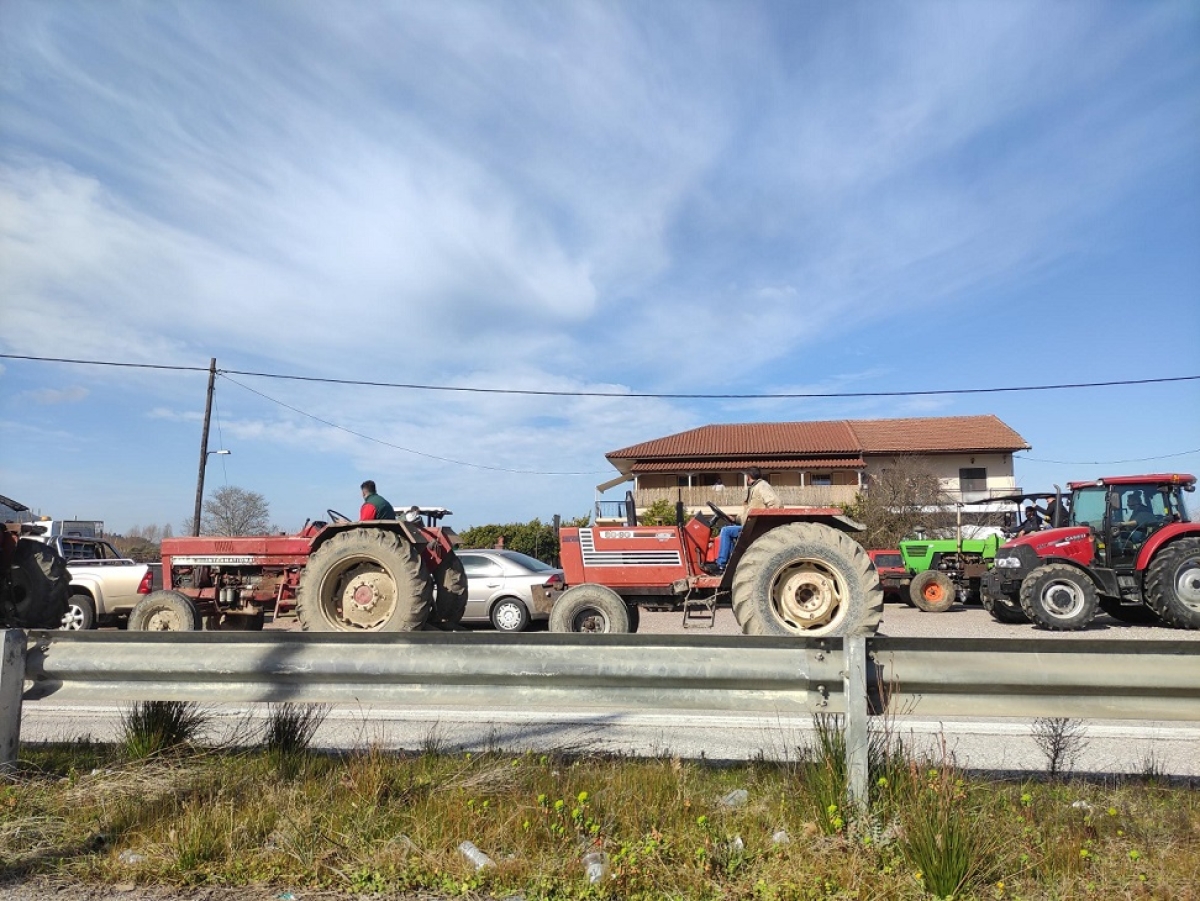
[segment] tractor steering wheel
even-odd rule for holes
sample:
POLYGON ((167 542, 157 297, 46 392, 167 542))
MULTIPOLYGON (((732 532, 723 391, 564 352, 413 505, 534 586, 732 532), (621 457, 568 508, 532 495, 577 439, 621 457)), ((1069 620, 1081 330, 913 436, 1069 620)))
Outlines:
POLYGON ((707 505, 719 519, 723 519, 731 525, 735 525, 736 521, 732 516, 717 506, 713 502, 709 501, 707 505))
POLYGON ((332 523, 347 523, 351 522, 350 518, 339 512, 332 509, 327 509, 327 513, 332 523))

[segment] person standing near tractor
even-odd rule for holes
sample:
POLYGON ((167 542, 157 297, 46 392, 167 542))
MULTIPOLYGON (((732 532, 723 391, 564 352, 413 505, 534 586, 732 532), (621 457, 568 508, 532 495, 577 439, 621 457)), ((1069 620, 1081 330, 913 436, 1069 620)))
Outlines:
MULTIPOLYGON (((747 483, 747 494, 744 502, 742 519, 750 509, 779 508, 781 504, 779 497, 768 482, 762 478, 761 470, 757 467, 752 467, 746 471, 747 483)), ((739 524, 722 527, 719 538, 719 550, 716 566, 718 570, 723 570, 728 562, 730 556, 743 527, 739 524)))
POLYGON ((366 521, 371 520, 396 519, 395 510, 387 500, 377 493, 376 485, 373 480, 366 480, 361 485, 363 503, 360 512, 360 520, 366 521))

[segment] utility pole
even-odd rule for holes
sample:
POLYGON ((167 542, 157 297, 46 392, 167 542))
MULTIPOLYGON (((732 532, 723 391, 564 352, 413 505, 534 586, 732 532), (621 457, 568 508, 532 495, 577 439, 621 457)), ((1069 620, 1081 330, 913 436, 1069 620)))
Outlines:
POLYGON ((202 433, 192 535, 199 536, 205 475, 208 452, 208 440, 216 371, 216 359, 211 357, 208 381, 206 402, 202 433))

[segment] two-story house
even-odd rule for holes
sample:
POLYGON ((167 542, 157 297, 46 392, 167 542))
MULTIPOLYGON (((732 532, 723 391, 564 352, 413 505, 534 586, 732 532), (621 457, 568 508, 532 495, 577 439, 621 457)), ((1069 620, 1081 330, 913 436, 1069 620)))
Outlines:
MULTIPOLYGON (((744 470, 758 466, 786 505, 810 506, 849 504, 873 477, 894 466, 917 467, 936 476, 950 499, 972 501, 1018 492, 1013 473, 1013 453, 1031 447, 1018 433, 994 415, 801 422, 714 424, 651 440, 605 454, 620 475, 598 487, 601 492, 623 485, 640 512, 660 498, 696 510, 711 501, 720 506, 739 507, 744 496, 744 470)), ((623 498, 601 499, 602 514, 611 502, 623 503, 623 498)))

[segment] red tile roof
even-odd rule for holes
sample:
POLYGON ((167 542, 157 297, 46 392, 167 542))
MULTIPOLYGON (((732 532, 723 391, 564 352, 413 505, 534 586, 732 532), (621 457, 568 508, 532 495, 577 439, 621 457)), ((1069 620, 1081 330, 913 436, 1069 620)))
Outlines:
MULTIPOLYGON (((739 469, 746 465, 828 466, 830 459, 902 453, 1010 452, 1031 447, 1020 435, 994 415, 950 417, 708 425, 607 453, 606 458, 623 471, 631 471, 629 460, 638 472, 647 472, 652 460, 668 464, 662 471, 677 471, 684 464, 699 472, 699 463, 712 461, 712 469, 739 469)), ((853 465, 863 466, 860 458, 853 465)))
POLYGON ((1030 445, 1014 430, 994 415, 980 416, 934 417, 884 420, 860 420, 847 422, 860 440, 864 453, 876 454, 897 453, 980 452, 1007 452, 1029 449, 1030 445))
POLYGON ((858 456, 841 458, 822 458, 796 457, 780 459, 770 458, 743 458, 715 460, 700 460, 683 462, 677 459, 665 461, 636 461, 629 472, 637 474, 691 472, 696 473, 719 472, 742 472, 754 465, 764 470, 791 470, 800 467, 818 469, 859 469, 865 466, 864 460, 858 456))
POLYGON ((821 422, 760 423, 709 425, 611 452, 605 456, 609 459, 668 457, 727 457, 732 455, 757 456, 776 454, 798 455, 811 454, 834 455, 860 453, 860 443, 846 420, 821 422))

